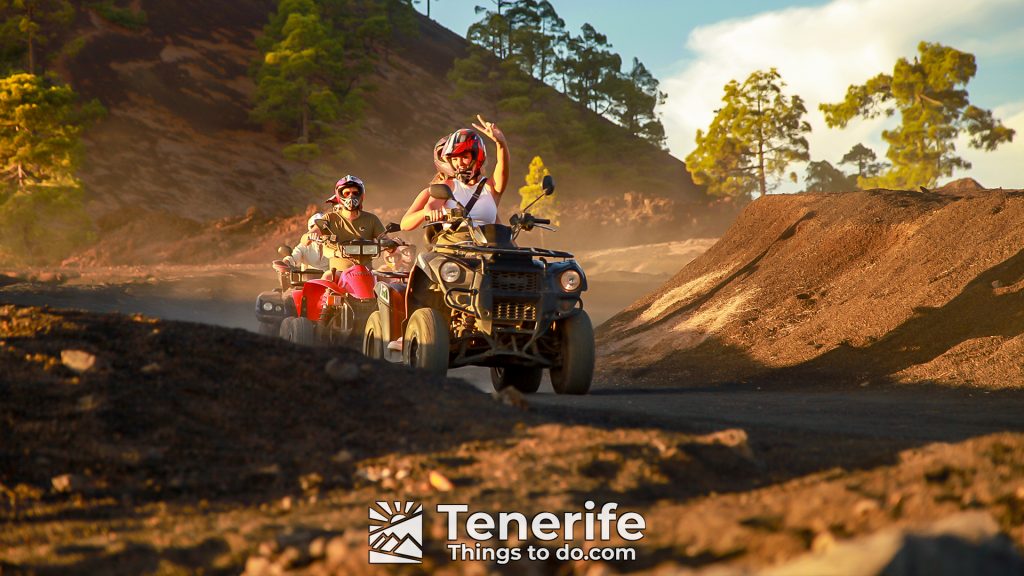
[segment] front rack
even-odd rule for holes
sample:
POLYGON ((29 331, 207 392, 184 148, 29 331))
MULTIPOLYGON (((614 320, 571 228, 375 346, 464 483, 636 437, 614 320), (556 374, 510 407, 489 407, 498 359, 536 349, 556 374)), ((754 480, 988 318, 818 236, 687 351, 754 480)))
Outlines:
POLYGON ((446 252, 455 253, 459 251, 483 253, 486 254, 509 254, 536 257, 544 257, 569 259, 574 258, 573 254, 567 252, 537 248, 504 248, 480 246, 468 241, 451 244, 435 244, 432 251, 439 252, 446 252))

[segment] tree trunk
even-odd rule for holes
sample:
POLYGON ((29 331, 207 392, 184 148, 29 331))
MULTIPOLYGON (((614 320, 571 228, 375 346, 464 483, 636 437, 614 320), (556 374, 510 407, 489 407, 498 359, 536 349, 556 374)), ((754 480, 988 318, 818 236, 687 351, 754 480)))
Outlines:
POLYGON ((28 37, 28 71, 30 74, 34 74, 34 45, 33 36, 30 30, 28 37))
POLYGON ((305 144, 309 144, 309 108, 308 103, 304 103, 302 108, 301 123, 301 143, 305 144))
POLYGON ((760 193, 762 197, 767 194, 767 190, 764 157, 764 142, 763 119, 762 103, 759 95, 757 102, 757 112, 759 120, 758 127, 758 151, 757 155, 758 163, 758 172, 760 193))

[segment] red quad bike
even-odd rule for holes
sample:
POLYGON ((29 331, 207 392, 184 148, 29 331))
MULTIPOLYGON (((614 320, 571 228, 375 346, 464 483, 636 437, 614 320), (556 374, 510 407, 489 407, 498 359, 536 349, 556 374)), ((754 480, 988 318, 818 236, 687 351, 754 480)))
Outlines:
MULTIPOLYGON (((561 394, 587 394, 594 371, 594 335, 591 321, 582 307, 581 293, 588 287, 582 270, 571 253, 517 246, 514 240, 520 232, 540 228, 552 230, 549 220, 535 217, 526 211, 539 199, 554 192, 554 182, 548 175, 542 184, 545 193, 509 221, 512 226, 474 223, 462 205, 446 211, 445 221, 426 223, 430 226, 448 225, 431 251, 419 255, 406 283, 380 283, 376 286, 378 310, 370 315, 364 331, 363 350, 367 356, 394 360, 395 353, 386 345, 402 336, 402 360, 409 365, 443 375, 449 368, 471 365, 490 366, 493 386, 498 390, 511 386, 527 394, 538 391, 544 369, 548 369, 555 392, 561 394)), ((433 198, 453 199, 449 186, 437 183, 429 189, 433 198)))
MULTIPOLYGON (((361 239, 337 242, 331 234, 324 220, 318 220, 317 224, 326 237, 329 248, 335 250, 335 256, 353 260, 354 265, 343 271, 332 270, 332 278, 307 280, 301 288, 291 293, 295 315, 284 319, 280 326, 280 335, 283 339, 303 345, 358 346, 367 318, 377 307, 374 291, 376 276, 365 266, 358 262, 361 257, 376 257, 385 249, 395 246, 395 241, 382 237, 366 240, 361 239)), ((385 234, 399 230, 399 225, 391 223, 386 227, 385 234)))

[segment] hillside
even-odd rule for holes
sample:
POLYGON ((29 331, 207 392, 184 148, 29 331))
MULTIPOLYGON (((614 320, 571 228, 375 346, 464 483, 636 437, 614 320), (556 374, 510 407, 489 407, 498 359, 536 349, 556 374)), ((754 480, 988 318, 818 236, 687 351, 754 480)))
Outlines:
POLYGON ((606 371, 626 370, 642 381, 677 385, 776 380, 805 385, 847 382, 866 386, 882 382, 929 383, 996 388, 1024 386, 1024 368, 1018 360, 1024 347, 1024 190, 982 190, 972 181, 959 181, 933 192, 875 190, 838 194, 811 194, 765 197, 750 204, 720 241, 657 290, 605 323, 598 337, 606 371))
MULTIPOLYGON (((275 3, 267 0, 162 2, 147 0, 136 3, 147 15, 148 23, 139 32, 117 27, 83 10, 75 32, 85 40, 83 48, 62 66, 64 75, 87 97, 97 97, 110 112, 86 137, 86 157, 81 175, 89 193, 88 207, 105 234, 143 209, 173 220, 183 218, 197 222, 242 215, 250 206, 271 217, 292 215, 326 198, 336 174, 355 173, 367 180, 370 205, 397 213, 428 180, 433 172, 428 153, 439 135, 468 124, 477 112, 493 110, 493 103, 455 100, 445 73, 468 46, 464 39, 420 15, 418 36, 400 39, 398 47, 380 60, 370 82, 376 86, 357 134, 351 136, 351 149, 326 160, 330 168, 320 175, 280 154, 285 143, 247 117, 254 86, 246 71, 257 54, 254 42, 275 3), (313 179, 314 188, 299 183, 313 179)), ((667 202, 674 221, 705 236, 720 225, 721 217, 707 223, 695 216, 705 209, 707 199, 689 178, 681 161, 635 138, 593 114, 584 129, 605 136, 599 156, 578 162, 573 156, 545 159, 557 179, 563 201, 583 205, 597 197, 611 198, 610 208, 627 192, 648 205, 667 202)), ((531 157, 531 135, 510 133, 513 185, 517 188, 531 157)))

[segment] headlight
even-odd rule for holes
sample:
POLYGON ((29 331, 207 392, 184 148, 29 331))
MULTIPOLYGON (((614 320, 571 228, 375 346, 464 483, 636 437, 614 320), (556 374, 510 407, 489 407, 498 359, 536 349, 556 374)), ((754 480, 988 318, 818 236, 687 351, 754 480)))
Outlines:
POLYGON ((563 291, 568 292, 574 292, 580 289, 581 283, 581 274, 575 270, 568 270, 559 275, 559 282, 563 291))
POLYGON ((450 283, 456 282, 460 279, 462 272, 460 266, 454 262, 448 261, 441 265, 440 269, 440 274, 443 281, 450 283))
POLYGON ((268 312, 272 310, 273 310, 274 306, 271 302, 264 302, 262 306, 263 310, 268 312))

